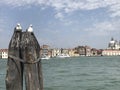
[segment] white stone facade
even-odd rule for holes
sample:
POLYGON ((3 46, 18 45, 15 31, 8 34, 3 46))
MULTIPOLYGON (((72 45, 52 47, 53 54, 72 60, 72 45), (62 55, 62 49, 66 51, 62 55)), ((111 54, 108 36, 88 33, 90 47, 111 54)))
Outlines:
POLYGON ((117 50, 120 50, 120 42, 118 42, 118 41, 113 39, 112 37, 111 40, 108 45, 108 48, 106 49, 110 49, 115 50, 113 49, 117 50))
POLYGON ((8 49, 0 49, 0 58, 5 59, 9 58, 8 57, 8 49))
POLYGON ((120 50, 103 50, 102 53, 103 56, 119 56, 120 54, 120 50))

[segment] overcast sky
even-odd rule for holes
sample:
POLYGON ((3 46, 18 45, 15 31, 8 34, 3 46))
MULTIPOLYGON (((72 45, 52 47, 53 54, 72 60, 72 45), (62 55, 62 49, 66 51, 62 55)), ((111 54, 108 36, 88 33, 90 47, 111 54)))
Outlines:
POLYGON ((51 47, 66 48, 70 48, 75 47, 79 45, 87 45, 96 48, 107 48, 108 42, 110 41, 111 37, 113 37, 118 40, 120 40, 120 0, 0 0, 0 48, 7 48, 11 37, 13 33, 15 27, 17 23, 20 23, 22 27, 23 31, 25 31, 31 23, 33 26, 34 32, 40 44, 40 45, 47 44, 51 46, 51 47))

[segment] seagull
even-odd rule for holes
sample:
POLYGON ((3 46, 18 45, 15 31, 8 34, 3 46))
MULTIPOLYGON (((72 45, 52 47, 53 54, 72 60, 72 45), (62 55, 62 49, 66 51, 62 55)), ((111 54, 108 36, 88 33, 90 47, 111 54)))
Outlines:
POLYGON ((21 30, 22 28, 19 22, 16 27, 16 30, 21 30))
POLYGON ((32 24, 31 23, 27 30, 29 32, 33 32, 32 24))

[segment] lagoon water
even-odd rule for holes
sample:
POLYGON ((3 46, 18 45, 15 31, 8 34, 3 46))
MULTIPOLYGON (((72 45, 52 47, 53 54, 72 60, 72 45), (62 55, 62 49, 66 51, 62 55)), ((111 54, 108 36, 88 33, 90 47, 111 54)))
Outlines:
MULTIPOLYGON (((106 57, 102 56, 104 57, 81 57, 67 58, 63 59, 55 58, 48 60, 42 60, 42 66, 44 81, 44 90, 120 90, 120 56, 110 57, 106 57)), ((5 88, 5 84, 6 66, 6 61, 8 60, 0 60, 0 90, 6 90, 5 88)))

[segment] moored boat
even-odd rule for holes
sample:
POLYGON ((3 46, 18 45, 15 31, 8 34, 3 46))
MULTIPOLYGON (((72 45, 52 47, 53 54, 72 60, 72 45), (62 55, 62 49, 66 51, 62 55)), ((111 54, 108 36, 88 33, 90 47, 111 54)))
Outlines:
POLYGON ((41 58, 43 60, 49 60, 50 58, 50 56, 43 55, 41 58))
POLYGON ((56 56, 58 58, 64 58, 71 57, 67 54, 61 54, 56 56))

